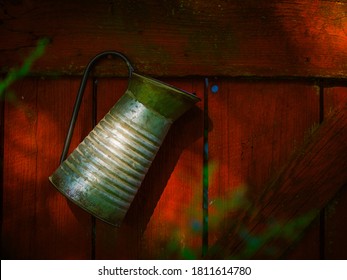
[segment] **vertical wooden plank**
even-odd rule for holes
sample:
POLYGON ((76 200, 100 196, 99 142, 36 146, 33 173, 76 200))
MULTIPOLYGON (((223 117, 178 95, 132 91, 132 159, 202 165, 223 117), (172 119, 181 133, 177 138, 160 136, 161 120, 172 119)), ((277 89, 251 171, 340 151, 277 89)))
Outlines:
MULTIPOLYGON (((325 209, 325 251, 324 249, 326 259, 346 259, 347 255, 346 251, 347 245, 346 234, 347 236, 347 226, 345 221, 347 221, 347 212, 345 208, 347 201, 347 181, 346 184, 342 189, 325 209)), ((335 110, 347 106, 347 87, 332 87, 324 90, 324 110, 325 116, 329 115, 335 110)))
MULTIPOLYGON (((212 245, 219 237, 221 232, 225 232, 231 227, 239 228, 242 235, 242 218, 258 209, 251 209, 256 203, 261 203, 261 195, 266 183, 278 173, 295 149, 301 145, 306 135, 319 121, 319 89, 311 85, 291 82, 259 81, 255 82, 245 81, 216 80, 210 82, 211 91, 209 97, 209 116, 211 120, 211 130, 209 134, 209 205, 209 241, 212 245)), ((319 238, 316 231, 313 238, 319 238)), ((319 253, 319 248, 315 251, 319 253)))
POLYGON ((347 104, 347 86, 345 87, 337 87, 325 88, 324 91, 324 115, 327 116, 340 108, 345 107, 347 104))
MULTIPOLYGON (((92 242, 91 235, 91 216, 66 198, 48 181, 48 177, 52 174, 59 165, 59 161, 71 116, 75 100, 80 82, 80 78, 59 78, 59 80, 44 80, 39 82, 37 104, 37 170, 36 178, 37 182, 36 193, 36 224, 35 249, 38 258, 51 259, 90 259, 92 242)), ((89 132, 91 128, 91 90, 89 85, 85 93, 76 124, 70 148, 70 152, 78 145, 89 132)))
POLYGON ((36 112, 37 90, 37 84, 36 80, 27 80, 23 81, 19 81, 9 90, 17 96, 15 101, 6 100, 4 117, 5 121, 4 128, 4 156, 3 193, 2 206, 3 210, 2 231, 2 254, 4 259, 31 259, 35 254, 35 238, 36 234, 35 221, 36 195, 35 197, 36 185, 37 141, 36 135, 37 117, 36 112))
MULTIPOLYGON (((0 97, 0 183, 1 181, 0 188, 0 195, 1 207, 0 211, 1 229, 1 236, 2 236, 2 231, 3 211, 3 196, 4 170, 4 118, 5 104, 4 97, 0 97)), ((2 237, 1 238, 1 250, 0 254, 2 260, 5 256, 5 252, 3 251, 2 238, 2 237)))
MULTIPOLYGON (((2 242, 5 258, 24 259, 85 259, 90 258, 91 245, 90 230, 90 216, 71 203, 56 190, 48 181, 48 177, 59 164, 59 159, 71 114, 75 96, 80 81, 63 79, 52 81, 33 79, 28 79, 17 83, 13 90, 20 100, 14 105, 6 102, 5 115, 4 174, 3 207, 2 242)), ((86 123, 86 116, 90 117, 90 111, 85 110, 82 105, 81 113, 77 124, 72 147, 76 146, 87 132, 90 122, 86 123)))
MULTIPOLYGON (((191 223, 200 223, 192 219, 199 216, 198 212, 201 207, 201 176, 202 160, 201 156, 202 118, 202 111, 195 108, 182 117, 172 126, 153 163, 120 228, 114 228, 104 223, 97 221, 96 226, 96 259, 122 259, 183 257, 176 252, 169 252, 167 247, 170 242, 177 242, 177 234, 181 234, 184 239, 186 251, 190 248, 200 248, 200 235, 190 231, 191 223)), ((100 119, 124 92, 127 84, 126 80, 108 80, 99 80, 98 87, 98 115, 100 119)), ((166 82, 191 92, 196 92, 201 98, 203 90, 200 83, 192 82, 191 80, 177 81, 171 79, 166 82)))
POLYGON ((346 239, 347 229, 346 223, 347 219, 346 207, 347 199, 347 184, 343 188, 329 204, 325 210, 325 259, 331 259, 336 260, 338 259, 343 260, 347 260, 347 252, 346 254, 347 243, 346 239))

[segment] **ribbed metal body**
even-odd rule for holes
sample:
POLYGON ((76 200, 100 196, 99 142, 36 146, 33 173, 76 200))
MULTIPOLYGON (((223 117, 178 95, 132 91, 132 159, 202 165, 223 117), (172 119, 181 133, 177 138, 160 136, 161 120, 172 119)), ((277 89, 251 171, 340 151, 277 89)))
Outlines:
POLYGON ((150 166, 161 144, 173 121, 200 99, 195 96, 176 89, 152 79, 134 73, 126 92, 115 105, 50 177, 51 182, 68 198, 93 215, 113 225, 119 226, 122 221, 150 166), (164 110, 167 105, 168 110, 164 110))

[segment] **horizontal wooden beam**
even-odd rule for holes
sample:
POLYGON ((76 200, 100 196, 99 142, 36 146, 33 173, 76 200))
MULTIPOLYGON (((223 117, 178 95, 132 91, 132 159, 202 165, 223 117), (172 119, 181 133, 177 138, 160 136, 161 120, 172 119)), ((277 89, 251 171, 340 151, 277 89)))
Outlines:
MULTIPOLYGON (((202 0, 192 1, 122 1, 60 0, 62 1, 44 0, 33 1, 23 0, 21 1, 4 1, 0 6, 0 73, 8 72, 12 67, 20 65, 34 47, 39 38, 47 37, 50 41, 45 53, 35 64, 31 73, 35 75, 80 75, 90 59, 99 52, 110 49, 120 51, 127 55, 139 72, 155 76, 189 76, 193 75, 214 76, 298 76, 347 78, 347 2, 343 1, 306 0, 276 1, 261 0, 209 1, 202 0)), ((126 75, 125 67, 118 63, 104 64, 97 71, 99 75, 126 75)))
POLYGON ((338 111, 327 119, 299 153, 287 164, 283 171, 264 192, 264 195, 254 202, 251 208, 246 210, 243 219, 231 222, 229 229, 211 248, 207 258, 250 258, 261 259, 268 258, 272 259, 281 257, 292 244, 297 241, 301 234, 310 224, 320 211, 337 193, 343 187, 347 188, 347 106, 345 102, 338 111))

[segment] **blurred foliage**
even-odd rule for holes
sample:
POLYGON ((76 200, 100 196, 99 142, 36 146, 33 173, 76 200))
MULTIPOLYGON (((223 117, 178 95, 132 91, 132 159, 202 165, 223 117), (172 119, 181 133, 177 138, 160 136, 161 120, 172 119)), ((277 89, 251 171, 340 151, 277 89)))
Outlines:
POLYGON ((316 216, 317 212, 316 211, 312 211, 305 214, 294 218, 287 222, 273 220, 268 224, 266 226, 262 232, 256 233, 252 233, 246 226, 242 226, 238 233, 241 238, 245 241, 245 247, 239 252, 233 255, 229 256, 230 259, 249 259, 253 257, 264 246, 266 246, 263 251, 266 256, 270 257, 275 256, 280 249, 281 244, 281 240, 291 241, 293 242, 297 240, 299 236, 302 232, 313 220, 316 216))
MULTIPOLYGON (((261 215, 260 210, 252 201, 248 195, 248 186, 244 185, 239 186, 231 188, 229 193, 223 195, 223 197, 218 197, 209 202, 208 225, 209 236, 220 236, 220 233, 226 233, 230 232, 238 240, 244 244, 241 250, 227 257, 230 259, 250 259, 255 256, 260 249, 270 258, 276 255, 281 248, 282 244, 288 244, 288 241, 292 242, 297 241, 303 231, 313 220, 317 216, 317 211, 313 210, 306 214, 282 221, 274 217, 266 217, 267 224, 261 226, 261 231, 253 232, 247 225, 247 220, 261 215)), ((187 239, 188 236, 202 236, 204 230, 202 222, 201 212, 192 212, 192 209, 187 209, 185 215, 192 217, 187 225, 170 225, 172 234, 168 240, 163 240, 159 241, 162 249, 160 253, 157 257, 160 259, 199 259, 203 257, 201 253, 201 243, 194 247, 188 244, 187 239)), ((217 168, 216 164, 209 165, 209 174, 213 177, 217 168)), ((218 252, 218 246, 211 244, 212 250, 218 252)))
POLYGON ((10 86, 16 81, 28 75, 32 66, 35 61, 43 55, 46 47, 49 42, 48 38, 43 38, 38 41, 36 47, 29 55, 24 62, 20 68, 14 68, 9 71, 3 80, 0 80, 0 99, 5 99, 9 101, 13 101, 16 100, 16 96, 11 92, 7 91, 10 86))

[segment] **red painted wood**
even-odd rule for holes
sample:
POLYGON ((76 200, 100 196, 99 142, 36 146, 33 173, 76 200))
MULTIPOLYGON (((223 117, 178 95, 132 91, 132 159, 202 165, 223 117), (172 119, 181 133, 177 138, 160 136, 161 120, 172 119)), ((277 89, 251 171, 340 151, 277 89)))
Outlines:
POLYGON ((35 212, 36 198, 35 194, 36 186, 36 159, 37 155, 36 134, 37 125, 36 120, 37 85, 36 81, 19 82, 12 90, 17 93, 19 100, 12 104, 6 101, 5 106, 4 147, 4 174, 2 192, 2 236, 2 254, 4 259, 27 259, 35 256, 35 246, 36 230, 34 226, 36 217, 35 212))
MULTIPOLYGON (((346 254, 344 249, 346 245, 345 237, 347 230, 345 223, 341 222, 347 219, 346 212, 344 208, 345 202, 347 198, 347 194, 345 190, 341 190, 323 211, 323 215, 325 216, 324 223, 320 224, 318 220, 314 224, 305 234, 303 238, 296 247, 294 246, 286 256, 291 259, 314 259, 318 257, 328 259, 346 259, 346 254), (301 250, 302 244, 310 244, 311 249, 305 250, 301 250), (318 248, 320 252, 316 252, 318 248), (321 231, 321 236, 318 235, 321 231)), ((346 88, 340 87, 324 88, 324 101, 323 106, 324 114, 323 119, 326 118, 336 110, 341 108, 346 105, 347 95, 346 88)))
POLYGON ((345 107, 346 107, 347 101, 347 87, 339 87, 335 86, 337 87, 326 88, 324 93, 324 112, 325 118, 329 117, 330 114, 334 113, 334 111, 339 110, 345 107))
MULTIPOLYGON (((15 106, 5 102, 5 127, 3 209, 2 242, 5 258, 24 259, 88 259, 91 255, 91 241, 90 216, 78 207, 68 201, 49 183, 48 178, 59 164, 59 159, 66 133, 79 83, 79 79, 67 80, 68 79, 52 80, 29 79, 17 83, 13 90, 18 97, 19 102, 15 106)), ((85 121, 90 119, 90 97, 86 96, 76 127, 71 148, 75 147, 87 133, 91 123, 85 121)))
MULTIPOLYGON (((347 259, 347 254, 345 248, 347 248, 347 243, 346 239, 347 231, 347 226, 345 222, 347 219, 346 202, 347 204, 347 182, 345 182, 344 188, 338 193, 336 195, 329 205, 325 208, 325 259, 347 259)), ((347 106, 347 87, 334 87, 325 89, 324 101, 325 103, 325 115, 328 116, 335 111, 347 106)))
MULTIPOLYGON (((139 71, 148 75, 169 76, 203 75, 208 76, 238 76, 242 75, 271 76, 306 76, 347 77, 346 31, 347 21, 345 14, 347 2, 342 1, 306 0, 278 1, 256 0, 234 1, 103 1, 48 1, 5 1, 0 9, 1 24, 0 29, 0 58, 1 72, 6 72, 12 67, 21 63, 23 59, 35 45, 38 38, 47 36, 51 41, 44 56, 34 65, 33 74, 80 74, 91 57, 100 51, 112 49, 124 52, 132 60, 139 71)), ((101 74, 124 74, 120 67, 111 66, 100 69, 101 74)))
POLYGON ((261 196, 268 182, 279 173, 294 151, 300 147, 312 127, 319 122, 319 103, 318 88, 309 84, 303 84, 291 82, 267 82, 231 81, 223 79, 210 80, 210 88, 217 84, 219 88, 218 93, 209 93, 208 109, 211 120, 211 126, 209 136, 209 233, 209 242, 212 246, 224 233, 233 228, 235 234, 241 234, 244 224, 243 217, 251 214, 249 208, 255 213, 259 212, 262 205, 261 196))
POLYGON ((341 191, 337 193, 335 197, 331 202, 326 208, 325 213, 326 218, 325 223, 326 228, 325 229, 325 259, 330 259, 335 260, 337 259, 344 260, 347 258, 347 254, 345 249, 347 245, 346 239, 347 227, 345 222, 347 217, 345 206, 347 201, 347 185, 345 185, 341 191))
MULTIPOLYGON (((38 151, 36 181, 37 179, 36 201, 37 223, 41 232, 36 236, 39 255, 44 258, 81 259, 89 259, 91 256, 91 220, 90 215, 77 206, 70 202, 63 196, 47 181, 47 177, 51 175, 59 164, 60 156, 70 120, 75 99, 78 89, 80 83, 80 79, 67 79, 61 78, 54 81, 47 80, 39 84, 37 110, 38 118, 37 122, 38 126, 37 134, 38 142, 38 151)), ((70 152, 78 145, 89 132, 91 128, 91 95, 87 93, 91 88, 88 86, 82 103, 72 141, 70 148, 70 152)))
POLYGON ((297 241, 290 245, 290 246, 286 252, 280 257, 287 260, 318 260, 322 259, 322 253, 321 248, 324 243, 324 236, 321 235, 321 227, 322 225, 319 215, 306 230, 299 237, 297 241))
MULTIPOLYGON (((274 257, 280 256, 283 250, 294 240, 297 233, 301 233, 317 214, 333 197, 345 185, 347 178, 345 171, 347 167, 347 133, 347 106, 344 106, 326 120, 317 132, 307 142, 303 149, 298 151, 297 155, 289 162, 281 173, 269 187, 259 202, 259 211, 251 213, 247 220, 246 232, 242 231, 240 236, 234 234, 238 232, 233 229, 234 233, 228 232, 220 242, 218 248, 232 256, 248 255, 249 251, 243 252, 244 249, 254 249, 248 246, 254 246, 254 242, 250 243, 255 237, 263 233, 264 228, 275 220, 282 221, 279 227, 275 228, 276 232, 286 234, 282 236, 274 236, 257 243, 260 247, 255 246, 255 254, 251 256, 257 258, 269 257, 269 248, 274 257), (292 225, 288 231, 287 225, 292 225), (277 248, 273 246, 281 246, 277 248)), ((214 250, 213 254, 218 253, 214 250)))

